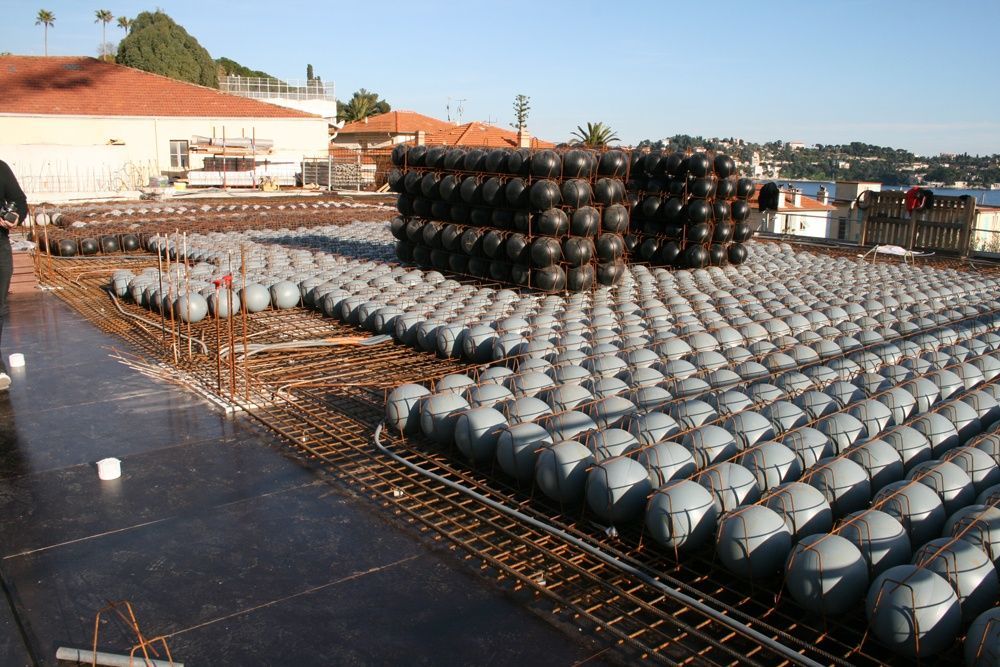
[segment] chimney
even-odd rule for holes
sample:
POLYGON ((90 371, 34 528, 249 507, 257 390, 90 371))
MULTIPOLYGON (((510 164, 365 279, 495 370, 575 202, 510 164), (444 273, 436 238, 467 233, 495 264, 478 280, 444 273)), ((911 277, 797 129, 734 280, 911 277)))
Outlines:
POLYGON ((426 139, 426 132, 422 130, 418 130, 416 134, 416 145, 420 146, 425 145, 426 139))
POLYGON ((818 200, 823 204, 826 205, 829 203, 829 193, 825 186, 820 186, 817 195, 818 200))
POLYGON ((530 133, 524 128, 520 128, 517 135, 518 145, 519 148, 531 148, 531 143, 532 137, 530 133))
POLYGON ((797 208, 801 208, 802 204, 802 194, 800 189, 796 188, 792 189, 793 199, 793 206, 797 208))

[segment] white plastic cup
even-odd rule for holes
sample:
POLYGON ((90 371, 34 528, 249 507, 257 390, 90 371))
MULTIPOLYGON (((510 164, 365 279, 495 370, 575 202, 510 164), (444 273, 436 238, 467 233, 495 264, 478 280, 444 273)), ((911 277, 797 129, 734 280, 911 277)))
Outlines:
POLYGON ((23 353, 13 353, 9 355, 8 361, 10 368, 19 368, 24 367, 25 363, 25 359, 23 353))
POLYGON ((107 481, 119 478, 121 474, 121 460, 112 457, 103 459, 97 462, 98 473, 99 479, 107 481))

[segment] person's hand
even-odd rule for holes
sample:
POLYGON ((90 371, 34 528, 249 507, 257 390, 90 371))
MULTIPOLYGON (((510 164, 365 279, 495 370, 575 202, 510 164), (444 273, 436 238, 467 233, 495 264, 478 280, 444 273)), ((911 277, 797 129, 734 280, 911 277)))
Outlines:
POLYGON ((0 217, 0 227, 7 229, 11 229, 17 225, 17 221, 16 216, 12 221, 8 221, 5 217, 0 217))

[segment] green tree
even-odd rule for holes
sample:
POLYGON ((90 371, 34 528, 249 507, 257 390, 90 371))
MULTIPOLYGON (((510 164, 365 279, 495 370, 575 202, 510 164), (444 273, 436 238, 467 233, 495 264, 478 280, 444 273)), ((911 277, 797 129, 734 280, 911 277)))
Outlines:
POLYGON ((129 30, 132 24, 131 20, 124 16, 117 17, 117 26, 122 29, 127 37, 129 30))
POLYGON ((515 116, 515 122, 510 126, 521 132, 526 127, 527 119, 530 109, 530 98, 522 94, 518 94, 515 99, 513 105, 515 116))
POLYGON ((180 80, 211 87, 218 87, 218 77, 216 65, 206 49, 182 27, 161 11, 140 13, 133 21, 131 31, 119 45, 116 61, 120 64, 180 80))
POLYGON ((313 80, 314 76, 313 64, 307 64, 306 73, 306 79, 309 81, 313 80))
POLYGON ((378 94, 362 88, 354 93, 352 97, 347 103, 337 102, 337 117, 339 121, 348 122, 358 121, 370 116, 386 113, 392 109, 385 100, 380 100, 378 94))
POLYGON ((570 135, 577 139, 577 143, 589 147, 602 147, 612 142, 620 141, 617 134, 608 126, 602 122, 594 123, 588 122, 585 130, 581 125, 570 135))
POLYGON ((36 17, 35 25, 44 25, 44 53, 47 57, 47 31, 49 27, 53 27, 56 19, 55 14, 51 11, 43 9, 40 9, 36 17))
POLYGON ((102 59, 109 54, 107 52, 106 27, 114 18, 113 13, 109 10, 105 9, 95 10, 95 23, 99 22, 102 23, 102 41, 101 43, 102 59))
POLYGON ((224 57, 220 57, 214 61, 220 72, 220 76, 234 75, 244 77, 268 79, 278 82, 277 78, 265 72, 257 70, 253 70, 231 59, 224 57))
POLYGON ((964 180, 962 172, 954 167, 947 167, 939 165, 928 170, 925 175, 925 180, 932 182, 952 183, 958 180, 964 180))

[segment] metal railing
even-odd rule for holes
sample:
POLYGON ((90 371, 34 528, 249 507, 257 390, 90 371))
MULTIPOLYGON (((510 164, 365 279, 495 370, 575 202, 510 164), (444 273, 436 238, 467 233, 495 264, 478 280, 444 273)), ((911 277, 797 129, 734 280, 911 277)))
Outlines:
POLYGON ((25 193, 32 194, 79 192, 80 193, 105 193, 131 191, 150 185, 150 179, 159 175, 161 171, 154 160, 131 160, 119 163, 105 163, 80 165, 66 159, 65 161, 47 161, 39 164, 15 165, 14 170, 18 181, 25 193))
POLYGON ((325 82, 318 79, 307 80, 303 79, 285 80, 262 77, 245 77, 234 75, 230 75, 220 78, 219 87, 222 92, 255 99, 280 98, 298 100, 335 100, 335 86, 333 82, 325 82))

